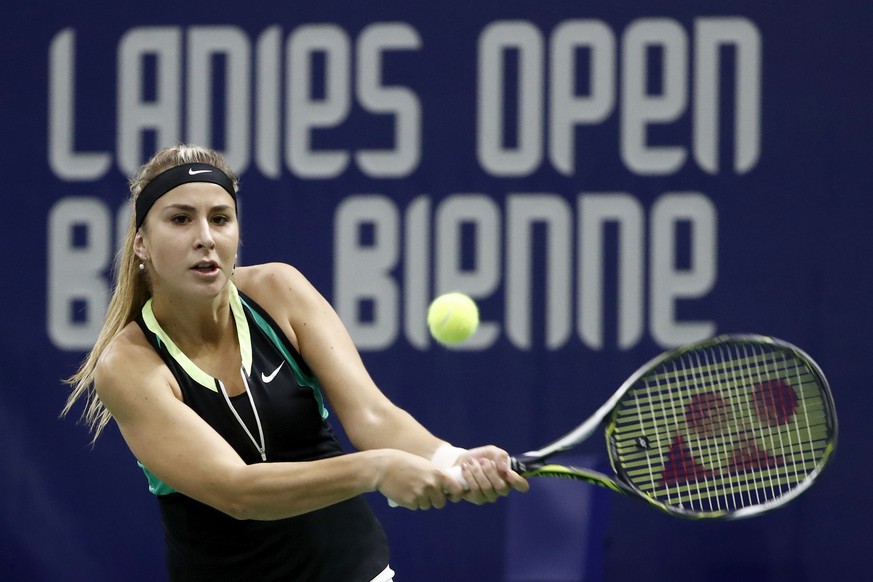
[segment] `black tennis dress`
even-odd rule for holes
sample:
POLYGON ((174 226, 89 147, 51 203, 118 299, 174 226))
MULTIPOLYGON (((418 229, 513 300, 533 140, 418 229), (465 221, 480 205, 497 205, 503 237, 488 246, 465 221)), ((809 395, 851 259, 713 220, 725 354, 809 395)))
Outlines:
MULTIPOLYGON (((238 520, 173 490, 141 465, 149 480, 150 491, 158 497, 167 545, 167 564, 171 581, 238 581, 369 582, 388 568, 388 548, 384 532, 363 496, 295 517, 272 521, 238 520)), ((246 463, 319 460, 343 453, 326 420, 327 414, 316 379, 270 315, 250 299, 231 286, 231 310, 235 320, 243 364, 241 371, 249 390, 229 399, 220 381, 198 369, 159 326, 148 301, 137 321, 147 338, 177 379, 185 402, 229 442, 246 463)))

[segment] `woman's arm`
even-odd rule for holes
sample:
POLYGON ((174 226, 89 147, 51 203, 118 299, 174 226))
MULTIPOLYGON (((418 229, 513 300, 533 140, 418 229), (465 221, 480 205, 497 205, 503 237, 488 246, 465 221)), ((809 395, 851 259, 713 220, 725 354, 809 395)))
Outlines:
MULTIPOLYGON (((319 380, 322 387, 351 441, 359 450, 398 449, 428 459, 445 443, 432 434, 409 414, 396 406, 379 390, 366 369, 350 336, 335 310, 301 273, 289 265, 271 264, 249 268, 238 276, 241 288, 271 313, 319 380)), ((491 501, 513 489, 527 491, 527 481, 508 468, 508 455, 497 447, 489 446, 472 450, 457 459, 464 467, 464 478, 473 486, 465 498, 476 503, 491 501)))
POLYGON ((307 512, 340 502, 365 492, 378 491, 402 505, 411 508, 443 507, 448 495, 455 500, 460 497, 461 489, 450 475, 417 456, 396 450, 380 449, 322 460, 299 463, 264 463, 246 465, 229 444, 181 400, 175 380, 135 325, 129 325, 104 353, 98 365, 95 384, 99 396, 118 424, 124 438, 134 455, 160 479, 178 491, 239 519, 278 519, 307 512))
POLYGON ((236 277, 240 288, 268 311, 283 329, 286 335, 318 378, 324 392, 353 444, 360 450, 384 448, 400 449, 428 459, 443 441, 435 437, 405 411, 394 405, 378 388, 367 371, 355 346, 344 325, 332 307, 301 273, 289 265, 273 263, 239 270, 236 277))

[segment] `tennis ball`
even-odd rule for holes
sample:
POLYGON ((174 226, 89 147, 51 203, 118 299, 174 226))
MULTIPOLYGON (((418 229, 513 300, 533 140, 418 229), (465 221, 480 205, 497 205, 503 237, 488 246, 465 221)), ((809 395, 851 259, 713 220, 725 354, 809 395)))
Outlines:
POLYGON ((427 321, 430 332, 434 339, 443 344, 450 345, 462 342, 471 336, 477 328, 479 323, 478 307, 470 297, 460 292, 454 292, 441 295, 434 299, 428 308, 427 321))

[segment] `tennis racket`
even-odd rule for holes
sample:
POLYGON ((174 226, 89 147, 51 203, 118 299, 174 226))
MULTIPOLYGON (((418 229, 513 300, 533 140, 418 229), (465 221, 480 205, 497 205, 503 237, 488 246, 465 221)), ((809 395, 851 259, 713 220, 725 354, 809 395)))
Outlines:
POLYGON ((725 335, 662 353, 636 371, 594 415, 563 437, 542 448, 512 458, 512 469, 527 477, 560 477, 586 481, 641 499, 670 514, 691 518, 744 518, 777 508, 796 498, 813 483, 836 448, 837 420, 829 386, 820 367, 803 351, 787 342, 757 335, 725 335), (604 425, 607 448, 614 476, 589 469, 549 463, 548 459, 582 443, 599 427, 604 425))

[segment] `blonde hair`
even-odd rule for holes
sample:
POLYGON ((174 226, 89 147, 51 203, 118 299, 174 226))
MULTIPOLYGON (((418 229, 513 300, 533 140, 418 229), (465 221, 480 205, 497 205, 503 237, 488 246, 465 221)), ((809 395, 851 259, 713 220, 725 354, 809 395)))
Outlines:
MULTIPOLYGON (((135 214, 131 213, 128 229, 123 243, 116 256, 113 271, 115 281, 112 294, 102 328, 94 345, 76 373, 63 381, 73 387, 60 416, 66 416, 78 400, 85 398, 85 408, 81 417, 93 435, 92 442, 96 441, 111 419, 111 415, 97 396, 94 384, 95 370, 100 357, 107 347, 126 325, 135 319, 151 295, 148 279, 139 268, 139 260, 133 252, 134 240, 137 233, 135 214)), ((202 146, 183 144, 166 148, 158 152, 129 179, 131 208, 135 208, 136 199, 145 186, 160 173, 173 167, 189 163, 206 163, 221 169, 233 182, 234 190, 238 190, 238 179, 219 152, 202 146)))

